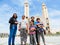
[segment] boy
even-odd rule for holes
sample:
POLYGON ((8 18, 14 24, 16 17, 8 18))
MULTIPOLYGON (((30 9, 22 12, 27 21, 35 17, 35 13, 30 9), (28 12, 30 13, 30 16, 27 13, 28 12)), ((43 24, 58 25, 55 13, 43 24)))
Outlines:
POLYGON ((36 35, 37 45, 40 45, 40 37, 41 35, 44 45, 45 45, 44 33, 44 31, 43 27, 44 27, 40 20, 40 18, 38 18, 36 19, 36 23, 37 29, 36 27, 37 31, 36 29, 36 35))

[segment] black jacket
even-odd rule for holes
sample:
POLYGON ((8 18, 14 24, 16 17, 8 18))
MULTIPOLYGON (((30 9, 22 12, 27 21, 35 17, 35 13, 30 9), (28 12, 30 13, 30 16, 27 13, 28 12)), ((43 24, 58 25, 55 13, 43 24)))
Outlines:
POLYGON ((9 21, 10 25, 14 24, 16 25, 18 25, 14 23, 18 21, 14 18, 12 16, 9 21))

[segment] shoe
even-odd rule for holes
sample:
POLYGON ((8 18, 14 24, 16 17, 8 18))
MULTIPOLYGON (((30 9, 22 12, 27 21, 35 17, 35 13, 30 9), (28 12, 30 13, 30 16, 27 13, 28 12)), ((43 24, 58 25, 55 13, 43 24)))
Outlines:
POLYGON ((41 45, 39 43, 36 45, 41 45))

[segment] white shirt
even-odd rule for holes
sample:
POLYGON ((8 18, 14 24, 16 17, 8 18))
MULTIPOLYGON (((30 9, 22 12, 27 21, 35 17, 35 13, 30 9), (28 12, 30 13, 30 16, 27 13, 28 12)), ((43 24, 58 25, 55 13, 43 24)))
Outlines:
POLYGON ((20 25, 21 23, 21 28, 26 28, 27 27, 26 23, 27 25, 27 20, 25 19, 23 20, 21 20, 20 25))

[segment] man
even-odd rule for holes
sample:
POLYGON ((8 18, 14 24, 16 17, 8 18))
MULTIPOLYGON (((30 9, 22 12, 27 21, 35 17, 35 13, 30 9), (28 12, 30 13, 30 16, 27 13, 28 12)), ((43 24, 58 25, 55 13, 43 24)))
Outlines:
POLYGON ((26 45, 27 37, 27 36, 28 24, 26 20, 24 15, 23 14, 22 19, 20 23, 19 28, 21 39, 21 45, 25 45, 26 45), (23 43, 24 41, 24 44, 23 43))
POLYGON ((8 45, 11 45, 12 42, 12 45, 16 45, 14 44, 15 38, 15 37, 17 30, 17 23, 18 25, 17 18, 17 14, 15 12, 12 17, 11 17, 9 21, 10 25, 10 33, 8 43, 8 45))

